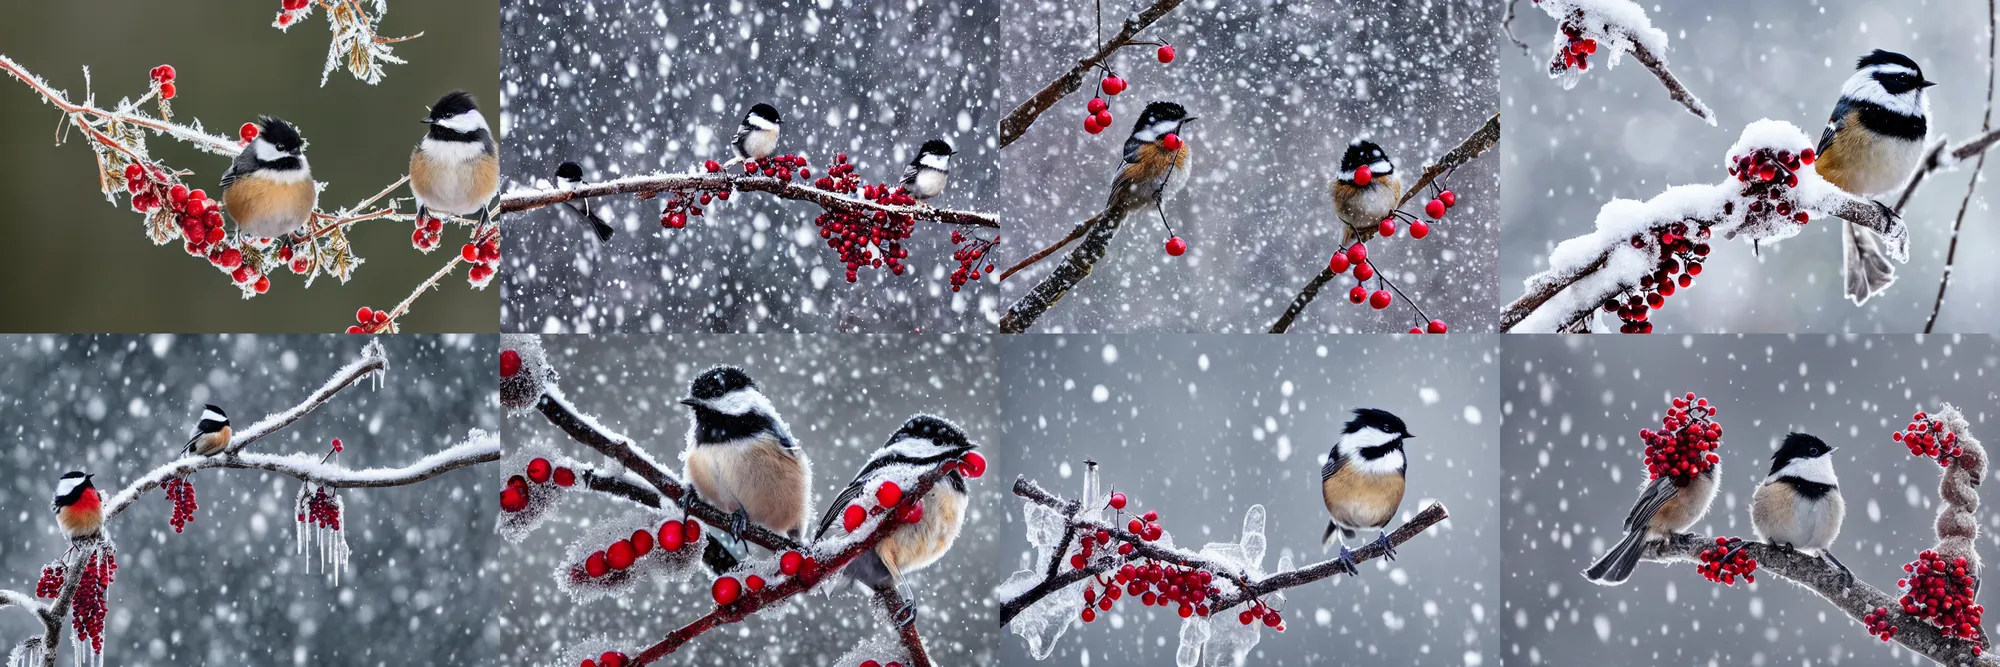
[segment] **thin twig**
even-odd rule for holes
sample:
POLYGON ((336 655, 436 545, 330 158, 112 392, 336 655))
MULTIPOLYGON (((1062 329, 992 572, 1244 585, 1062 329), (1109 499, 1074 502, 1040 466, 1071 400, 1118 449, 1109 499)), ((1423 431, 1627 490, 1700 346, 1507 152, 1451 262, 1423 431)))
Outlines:
POLYGON ((1516 17, 1516 6, 1520 0, 1508 0, 1505 16, 1501 24, 1502 30, 1506 37, 1522 51, 1523 55, 1533 59, 1531 47, 1515 35, 1512 24, 1516 17))
MULTIPOLYGON (((1954 221, 1945 264, 1943 269, 1937 294, 1924 328, 1925 333, 1932 333, 1940 314, 1945 295, 1951 280, 1963 224, 1969 208, 1970 201, 1979 183, 1987 158, 1986 153, 1981 153, 1969 180, 1966 192, 1954 221)), ((1988 0, 1989 10, 1988 35, 1989 46, 1988 73, 1988 97, 1981 127, 1982 132, 1990 131, 1994 104, 1995 72, 1996 53, 2000 53, 2000 48, 1996 48, 1996 27, 2000 25, 2000 11, 1996 11, 1994 0, 1988 0)))
POLYGON ((1123 22, 1120 31, 1107 40, 1101 40, 1096 52, 1080 60, 1068 70, 1021 103, 999 122, 999 148, 1005 148, 1021 138, 1039 116, 1051 108, 1063 98, 1081 88, 1087 75, 1122 48, 1143 44, 1135 39, 1136 35, 1177 7, 1183 0, 1156 0, 1152 5, 1130 16, 1123 22))

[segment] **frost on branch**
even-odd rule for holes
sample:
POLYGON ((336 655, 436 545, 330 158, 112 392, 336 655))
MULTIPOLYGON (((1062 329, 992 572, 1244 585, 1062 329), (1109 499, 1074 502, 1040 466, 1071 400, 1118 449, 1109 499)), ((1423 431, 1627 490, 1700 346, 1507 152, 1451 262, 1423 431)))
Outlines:
POLYGON ((1649 333, 1652 329, 1651 315, 1678 291, 1693 287, 1714 239, 1744 238, 1756 247, 1803 233, 1813 219, 1843 218, 1886 236, 1891 258, 1907 261, 1908 228, 1883 205, 1845 192, 1816 175, 1812 145, 1804 133, 1790 123, 1766 119, 1750 124, 1725 156, 1726 176, 1720 183, 1673 186, 1649 201, 1614 199, 1600 210, 1592 233, 1561 242, 1549 256, 1549 268, 1525 280, 1526 294, 1505 308, 1501 321, 1502 332, 1534 333, 1601 331, 1597 310, 1619 315, 1626 333, 1649 333))
POLYGON ((271 25, 284 32, 308 19, 315 9, 323 9, 327 16, 332 36, 320 83, 323 88, 332 71, 344 65, 357 80, 370 85, 378 84, 385 73, 384 66, 388 64, 405 64, 404 60, 393 55, 392 44, 422 36, 422 33, 398 38, 386 38, 379 35, 378 27, 387 10, 387 0, 282 0, 280 10, 271 25))
POLYGON ((502 334, 500 350, 500 389, 502 405, 511 411, 518 412, 534 406, 546 390, 556 379, 555 373, 549 365, 538 334, 502 334))
POLYGON ((1558 22, 1559 29, 1554 38, 1553 54, 1548 65, 1549 76, 1559 82, 1566 91, 1572 88, 1590 68, 1593 56, 1603 55, 1606 68, 1616 67, 1625 53, 1630 53, 1654 74, 1666 88, 1672 98, 1712 126, 1716 124, 1714 113, 1688 90, 1667 68, 1662 55, 1668 47, 1668 36, 1664 31, 1654 28, 1644 9, 1630 0, 1535 0, 1538 5, 1558 22))

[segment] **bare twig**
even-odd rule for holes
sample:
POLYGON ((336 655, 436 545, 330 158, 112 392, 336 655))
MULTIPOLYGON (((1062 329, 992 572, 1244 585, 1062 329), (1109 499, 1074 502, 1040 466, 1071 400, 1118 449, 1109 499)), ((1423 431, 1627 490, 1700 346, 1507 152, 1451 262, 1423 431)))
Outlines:
POLYGON ((1512 24, 1516 17, 1516 10, 1519 0, 1508 0, 1506 12, 1501 25, 1503 32, 1510 42, 1519 47, 1525 57, 1533 58, 1531 46, 1517 37, 1513 30, 1512 24))
POLYGON ((731 191, 762 192, 786 199, 814 203, 828 210, 888 213, 936 223, 993 228, 1001 227, 998 218, 991 214, 934 208, 926 205, 906 206, 886 205, 817 188, 806 184, 765 176, 736 175, 721 173, 661 174, 632 177, 592 184, 572 189, 518 190, 502 194, 499 213, 521 212, 577 199, 620 194, 634 194, 646 198, 669 191, 697 191, 718 193, 731 191))
POLYGON ((1064 97, 1080 89, 1088 74, 1123 47, 1149 43, 1136 40, 1136 35, 1178 6, 1182 0, 1156 0, 1152 5, 1130 16, 1124 21, 1120 30, 1111 39, 1101 42, 1096 52, 1082 60, 1020 104, 999 122, 999 147, 1004 148, 1021 138, 1040 115, 1050 109, 1064 97))
POLYGON ((1049 275, 1013 304, 1001 320, 999 329, 1001 333, 1025 333, 1051 307, 1061 300, 1072 288, 1090 275, 1095 265, 1105 254, 1127 215, 1131 212, 1122 206, 1114 205, 1078 226, 1088 230, 1082 240, 1049 275))
MULTIPOLYGON (((1969 180, 1966 192, 1954 221, 1946 259, 1933 307, 1925 323, 1924 333, 1931 333, 1936 325, 1952 275, 1962 228, 1972 196, 1978 185, 1988 156, 1981 152, 1969 180)), ((2000 48, 1996 48, 1996 28, 2000 26, 2000 10, 1996 10, 1995 0, 1988 0, 1989 12, 1988 32, 1989 56, 1987 64, 1988 74, 1988 97, 1981 127, 1982 132, 1991 131, 1994 100, 1996 54, 2000 54, 2000 48)))
POLYGON ((1641 41, 1633 38, 1631 54, 1663 84, 1671 99, 1681 104, 1690 112, 1712 125, 1716 123, 1714 112, 1687 89, 1667 67, 1664 61, 1641 41))
MULTIPOLYGON (((1496 113, 1457 146, 1424 168, 1419 179, 1405 191, 1396 208, 1407 204, 1440 176, 1476 158, 1496 145, 1501 137, 1500 114, 1496 113)), ((1339 275, 1323 267, 1320 272, 1305 286, 1271 327, 1268 333, 1279 334, 1286 333, 1324 287, 1339 275)))

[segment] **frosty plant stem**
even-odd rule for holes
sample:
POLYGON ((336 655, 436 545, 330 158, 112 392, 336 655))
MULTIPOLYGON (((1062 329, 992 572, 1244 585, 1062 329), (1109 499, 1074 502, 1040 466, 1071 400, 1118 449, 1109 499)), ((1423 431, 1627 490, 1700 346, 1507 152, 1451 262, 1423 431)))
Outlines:
POLYGON ((406 63, 393 55, 390 45, 424 36, 422 32, 402 37, 390 38, 379 35, 378 26, 387 10, 387 0, 282 0, 272 26, 284 31, 300 23, 316 8, 326 12, 332 37, 320 84, 324 86, 329 74, 344 62, 350 73, 358 80, 371 85, 378 84, 384 73, 383 65, 406 63), (373 13, 369 13, 368 6, 373 6, 373 13))
POLYGON ((907 215, 913 219, 944 224, 999 229, 999 218, 991 214, 935 208, 925 205, 900 206, 886 205, 817 188, 809 184, 758 175, 739 175, 729 172, 708 173, 654 174, 593 183, 573 189, 515 190, 501 195, 499 213, 509 213, 526 211, 577 199, 633 193, 646 200, 667 192, 760 192, 786 199, 809 202, 830 210, 907 215))
MULTIPOLYGON (((453 470, 500 460, 499 436, 475 430, 466 440, 401 467, 356 469, 325 461, 323 456, 311 451, 283 454, 242 451, 246 446, 286 429, 347 388, 386 369, 387 361, 379 341, 369 341, 357 359, 335 372, 332 378, 292 408, 268 416, 234 434, 228 448, 214 456, 185 455, 145 473, 105 499, 103 513, 107 535, 111 522, 148 492, 161 488, 170 480, 186 480, 192 473, 207 469, 263 470, 293 477, 304 483, 331 489, 400 487, 417 484, 453 470)), ((36 614, 43 626, 43 633, 18 643, 14 654, 37 659, 21 663, 55 667, 57 642, 82 577, 79 563, 87 549, 71 549, 57 561, 65 566, 65 577, 59 593, 47 602, 18 591, 0 590, 0 607, 17 606, 36 614)))
MULTIPOLYGON (((1398 201, 1397 209, 1410 202, 1441 176, 1471 161, 1497 145, 1501 137, 1500 115, 1496 113, 1458 145, 1425 167, 1419 179, 1404 191, 1403 197, 1398 201)), ((1270 328, 1269 333, 1278 334, 1287 333, 1324 287, 1343 273, 1337 272, 1330 266, 1325 268, 1304 287, 1270 328)), ((1372 265, 1379 256, 1371 255, 1366 261, 1372 265)), ((1414 306, 1415 302, 1405 296, 1404 300, 1414 306)))
MULTIPOLYGON (((1880 637, 1883 629, 1894 628, 1887 638, 1940 664, 2000 666, 2000 655, 1981 650, 1976 642, 1950 636, 1918 615, 1905 612, 1908 592, 1900 594, 1882 590, 1860 581, 1822 558, 1758 542, 1744 541, 1734 546, 1755 561, 1757 569, 1785 579, 1821 597, 1880 637)), ((1978 487, 1986 471, 1986 455, 1980 443, 1970 434, 1967 420, 1955 407, 1947 405, 1935 413, 1918 417, 1935 420, 1960 450, 1956 456, 1946 456, 1941 469, 1938 496, 1941 502, 1935 526, 1937 543, 1927 551, 1946 561, 1962 557, 1974 573, 1978 568, 1978 487)), ((1716 538, 1694 534, 1683 534, 1649 545, 1643 558, 1660 563, 1699 562, 1699 554, 1717 546, 1716 538)))
MULTIPOLYGON (((1710 125, 1716 125, 1715 114, 1681 83, 1668 69, 1659 53, 1667 48, 1668 38, 1664 31, 1653 28, 1643 8, 1629 0, 1535 0, 1537 5, 1558 21, 1554 54, 1549 65, 1549 76, 1559 80, 1566 90, 1572 87, 1590 67, 1590 57, 1610 48, 1607 63, 1614 66, 1623 53, 1630 53, 1662 83, 1671 98, 1710 125)), ((1513 36, 1511 25, 1503 22, 1503 26, 1511 40, 1513 36)), ((1507 21, 1511 23, 1513 4, 1510 0, 1507 21)))
POLYGON ((1182 0, 1155 0, 1152 4, 1126 18, 1119 31, 1108 40, 1101 40, 1096 51, 1080 60, 1073 66, 1020 104, 999 122, 999 148, 1005 148, 1018 140, 1042 114, 1052 108, 1065 97, 1081 88, 1092 71, 1103 67, 1103 63, 1123 48, 1132 46, 1159 45, 1155 42, 1139 40, 1137 35, 1180 5, 1182 0))
MULTIPOLYGON (((5 55, 0 55, 0 69, 28 86, 65 117, 56 137, 59 143, 72 128, 86 138, 95 155, 100 190, 114 206, 120 194, 127 194, 130 208, 144 216, 146 235, 156 244, 180 242, 185 251, 208 262, 248 299, 266 293, 271 287, 270 274, 285 270, 304 276, 306 287, 323 274, 345 283, 364 260, 355 254, 347 232, 358 223, 379 220, 415 221, 419 229, 412 246, 427 252, 436 248, 441 221, 418 221, 413 214, 399 212, 397 200, 388 196, 407 183, 407 175, 352 207, 331 211, 316 211, 291 243, 273 243, 226 234, 219 191, 212 200, 207 192, 184 182, 195 172, 172 168, 149 155, 148 133, 165 136, 218 156, 233 157, 257 135, 256 124, 245 123, 236 139, 207 133, 198 121, 188 125, 172 122, 170 99, 177 96, 175 71, 169 66, 156 67, 146 94, 109 108, 96 105, 90 92, 78 103, 5 55), (148 103, 157 105, 158 118, 141 110, 148 103)), ((454 270, 461 260, 455 256, 435 277, 418 286, 390 318, 367 323, 366 332, 392 332, 412 301, 454 270)), ((482 287, 492 275, 489 268, 484 280, 475 272, 472 285, 482 287)), ((495 228, 475 231, 474 239, 490 238, 495 228)))
MULTIPOLYGON (((1931 333, 1938 319, 1951 278, 1956 259, 1960 235, 1972 196, 1980 182, 1980 177, 1986 163, 1987 156, 1982 152, 1977 159, 1964 196, 1954 221, 1944 267, 1937 293, 1930 313, 1925 323, 1924 332, 1931 333)), ((1988 26, 1989 57, 1987 62, 1988 78, 1987 100, 1981 126, 1981 132, 1991 132, 1994 101, 1996 58, 2000 58, 2000 8, 1996 8, 1996 0, 1988 0, 1989 17, 1988 26)), ((1913 177, 1897 207, 1899 214, 1915 186, 1917 177, 1913 177)))

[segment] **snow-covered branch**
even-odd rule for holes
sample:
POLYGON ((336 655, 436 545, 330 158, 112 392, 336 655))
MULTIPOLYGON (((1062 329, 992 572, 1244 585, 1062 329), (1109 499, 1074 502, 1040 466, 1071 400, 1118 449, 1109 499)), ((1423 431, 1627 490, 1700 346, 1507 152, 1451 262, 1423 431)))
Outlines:
POLYGON ((999 327, 1000 333, 1025 333, 1046 311, 1057 303, 1074 287, 1090 275, 1098 261, 1102 259, 1125 219, 1134 211, 1122 204, 1131 198, 1120 198, 1100 213, 1078 224, 1064 241, 1036 254, 1007 270, 1003 276, 1009 276, 1033 262, 1045 257, 1072 239, 1082 238, 1077 245, 1052 272, 1013 304, 1002 318, 999 327))
MULTIPOLYGON (((1439 158, 1426 165, 1417 181, 1405 190, 1397 205, 1398 209, 1407 204, 1443 175, 1471 161, 1497 145, 1501 137, 1500 114, 1496 113, 1458 145, 1439 158)), ((1270 328, 1269 333, 1278 334, 1287 333, 1306 308, 1311 304, 1326 285, 1345 272, 1337 272, 1330 266, 1325 268, 1304 287, 1270 328)), ((1371 254, 1364 261, 1373 269, 1377 257, 1371 254)), ((1419 318, 1427 322, 1431 320, 1418 309, 1419 318)), ((1375 275, 1384 275, 1381 270, 1372 270, 1375 275)), ((1346 247, 1337 252, 1346 252, 1346 247)))
POLYGON ((636 176, 591 184, 572 189, 515 190, 502 194, 499 211, 503 213, 520 212, 583 198, 625 194, 637 195, 644 200, 668 192, 761 192, 785 199, 809 202, 828 210, 901 215, 916 220, 996 229, 1000 227, 999 219, 991 214, 935 208, 927 205, 889 205, 815 187, 811 185, 768 176, 715 173, 685 173, 636 176))
POLYGON ((1101 41, 1096 52, 1080 60, 1073 66, 1020 104, 999 122, 999 147, 1004 148, 1018 140, 1042 114, 1052 108, 1064 97, 1079 90, 1092 70, 1100 68, 1105 61, 1125 47, 1158 44, 1138 40, 1137 35, 1180 5, 1182 0, 1154 0, 1150 6, 1128 16, 1111 39, 1101 41))
MULTIPOLYGON (((1630 53, 1660 81, 1672 99, 1712 126, 1717 122, 1714 113, 1681 83, 1669 69, 1660 54, 1668 47, 1667 33, 1653 27, 1643 8, 1630 0, 1537 0, 1537 4, 1558 22, 1559 30, 1554 37, 1554 53, 1548 67, 1550 77, 1559 80, 1565 90, 1572 88, 1589 68, 1591 56, 1608 52, 1607 67, 1615 67, 1624 53, 1630 53)), ((1511 39, 1511 26, 1503 23, 1511 39)))
MULTIPOLYGON (((1075 619, 1092 622, 1100 610, 1108 612, 1123 596, 1146 605, 1175 606, 1184 622, 1180 635, 1179 665, 1190 666, 1202 654, 1243 656, 1257 643, 1258 623, 1283 631, 1283 615, 1277 607, 1284 590, 1359 571, 1335 559, 1293 569, 1289 555, 1280 557, 1275 572, 1264 572, 1264 507, 1254 504, 1246 513, 1239 541, 1207 544, 1198 551, 1176 546, 1154 512, 1124 514, 1129 501, 1124 494, 1105 491, 1098 481, 1098 465, 1087 461, 1082 498, 1060 498, 1024 477, 1017 479, 1011 491, 1025 501, 1028 540, 1038 550, 1030 568, 1018 571, 999 587, 1000 623, 1027 639, 1030 651, 1038 660, 1052 653, 1055 642, 1075 619), (1234 616, 1223 612, 1248 605, 1234 616)), ((1380 558, 1449 517, 1443 505, 1434 502, 1388 535, 1390 548, 1374 542, 1352 553, 1355 564, 1380 558)))
MULTIPOLYGON (((232 235, 226 232, 221 197, 186 184, 193 171, 172 168, 150 154, 148 133, 174 139, 216 156, 234 157, 259 134, 257 123, 244 123, 235 139, 209 133, 198 120, 187 124, 172 121, 170 100, 177 96, 176 73, 170 65, 157 66, 150 74, 148 92, 136 99, 123 99, 113 108, 98 107, 90 90, 77 102, 5 55, 0 55, 0 69, 22 82, 65 116, 57 140, 73 129, 84 136, 95 154, 100 191, 115 206, 120 195, 127 195, 129 208, 143 216, 147 237, 156 244, 179 243, 185 252, 208 262, 248 299, 266 293, 271 287, 270 275, 284 270, 305 277, 305 287, 325 274, 346 283, 364 260, 355 253, 347 232, 357 224, 372 221, 416 222, 413 247, 427 252, 440 246, 443 220, 417 220, 414 214, 399 212, 399 200, 388 196, 408 182, 406 175, 354 206, 330 211, 315 210, 291 243, 232 235), (140 110, 150 102, 158 108, 157 117, 140 110)), ((403 304, 353 328, 350 332, 392 332, 411 302, 466 259, 456 252, 442 271, 417 287, 403 304)), ((475 287, 485 286, 498 259, 497 227, 474 228, 470 245, 479 264, 469 282, 475 287)), ((336 0, 339 5, 358 8, 358 0, 336 0)))
POLYGON ((1621 316, 1626 334, 1651 332, 1650 312, 1659 309, 1676 291, 1692 287, 1710 250, 1710 237, 1742 238, 1754 244, 1784 240, 1804 231, 1811 219, 1841 218, 1885 236, 1890 257, 1903 262, 1907 257, 1908 228, 1883 205, 1845 192, 1816 175, 1812 145, 1801 130, 1788 123, 1766 119, 1750 124, 1728 154, 1729 177, 1719 183, 1675 186, 1646 202, 1615 199, 1599 210, 1594 232, 1564 241, 1550 254, 1549 268, 1525 279, 1525 294, 1502 309, 1501 332, 1588 332, 1598 329, 1595 314, 1600 308, 1621 316))

